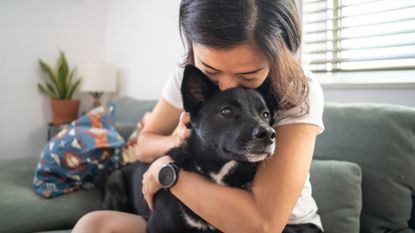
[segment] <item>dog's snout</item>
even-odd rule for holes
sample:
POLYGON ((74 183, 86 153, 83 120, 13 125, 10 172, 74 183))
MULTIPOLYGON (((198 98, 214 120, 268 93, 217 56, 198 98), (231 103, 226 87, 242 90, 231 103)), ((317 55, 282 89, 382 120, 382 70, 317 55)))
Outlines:
POLYGON ((273 142, 275 139, 275 131, 274 129, 270 127, 265 127, 259 126, 255 128, 254 127, 253 134, 254 139, 260 140, 263 141, 268 141, 273 142))
POLYGON ((265 139, 267 136, 267 132, 265 128, 261 127, 256 127, 253 132, 255 138, 258 139, 265 139))

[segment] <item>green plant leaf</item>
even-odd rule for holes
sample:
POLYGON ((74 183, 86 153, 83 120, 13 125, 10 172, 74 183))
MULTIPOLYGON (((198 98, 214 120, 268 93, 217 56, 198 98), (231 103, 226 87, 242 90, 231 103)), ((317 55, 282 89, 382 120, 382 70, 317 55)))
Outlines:
POLYGON ((48 89, 54 96, 53 98, 58 99, 59 97, 59 95, 58 91, 57 91, 55 86, 49 83, 46 84, 48 89))
POLYGON ((59 84, 59 82, 56 76, 49 65, 44 62, 40 59, 39 58, 39 63, 41 67, 41 68, 47 75, 47 76, 51 82, 52 82, 59 94, 61 93, 61 88, 59 84))
POLYGON ((60 51, 60 54, 58 68, 58 77, 59 83, 62 89, 61 88, 62 93, 62 97, 68 96, 67 95, 70 88, 67 83, 68 73, 68 66, 64 51, 60 51))
POLYGON ((70 70, 65 55, 65 51, 59 50, 60 54, 58 60, 58 64, 55 71, 51 67, 40 59, 39 60, 42 69, 48 76, 50 82, 47 82, 43 85, 39 84, 39 89, 44 93, 48 95, 52 98, 61 99, 71 99, 75 91, 78 87, 80 83, 80 79, 73 83, 74 75, 76 68, 70 70))
POLYGON ((73 94, 74 94, 75 91, 78 87, 81 81, 81 79, 79 79, 74 83, 75 84, 71 86, 66 96, 65 95, 65 99, 71 99, 73 94))
POLYGON ((38 89, 43 93, 47 95, 51 98, 56 98, 55 94, 48 89, 43 85, 42 84, 38 84, 38 89))
POLYGON ((72 69, 68 74, 68 76, 66 80, 66 86, 70 87, 71 86, 73 77, 76 70, 76 67, 72 69))

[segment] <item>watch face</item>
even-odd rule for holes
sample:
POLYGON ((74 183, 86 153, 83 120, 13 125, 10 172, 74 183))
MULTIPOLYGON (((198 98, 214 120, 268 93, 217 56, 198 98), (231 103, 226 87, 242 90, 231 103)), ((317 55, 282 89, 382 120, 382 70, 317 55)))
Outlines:
POLYGON ((162 186, 167 188, 171 186, 174 183, 176 176, 174 168, 169 164, 167 165, 162 167, 160 171, 159 172, 158 178, 160 183, 162 186))

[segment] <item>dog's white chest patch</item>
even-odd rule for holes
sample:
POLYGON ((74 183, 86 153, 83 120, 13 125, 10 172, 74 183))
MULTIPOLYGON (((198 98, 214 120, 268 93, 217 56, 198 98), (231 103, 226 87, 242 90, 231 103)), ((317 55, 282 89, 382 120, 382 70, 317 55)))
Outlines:
POLYGON ((186 222, 189 226, 196 228, 200 230, 215 230, 215 226, 214 228, 212 225, 205 223, 201 221, 196 220, 192 218, 186 214, 183 215, 186 222))
POLYGON ((218 184, 224 185, 223 180, 224 177, 238 164, 236 161, 232 160, 227 163, 223 165, 219 172, 215 173, 211 172, 210 174, 209 172, 210 177, 218 184))

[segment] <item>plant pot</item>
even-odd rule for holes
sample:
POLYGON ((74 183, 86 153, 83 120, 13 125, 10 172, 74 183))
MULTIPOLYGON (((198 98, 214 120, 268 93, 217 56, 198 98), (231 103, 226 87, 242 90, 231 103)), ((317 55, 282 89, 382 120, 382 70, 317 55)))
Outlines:
POLYGON ((53 115, 52 124, 57 125, 61 124, 68 123, 78 118, 78 114, 80 102, 79 100, 64 100, 52 99, 51 101, 52 115, 53 115))

